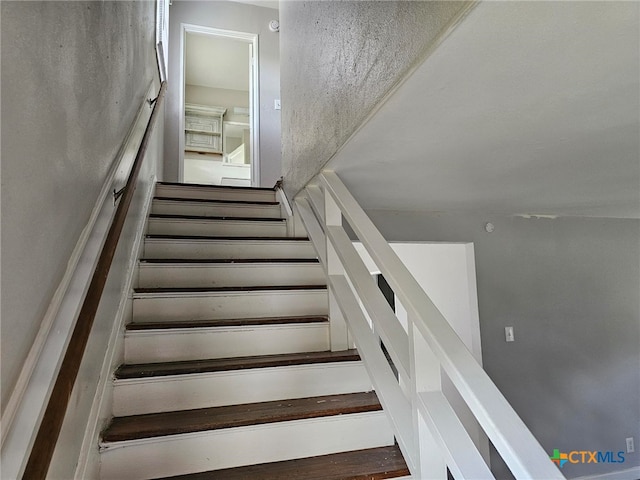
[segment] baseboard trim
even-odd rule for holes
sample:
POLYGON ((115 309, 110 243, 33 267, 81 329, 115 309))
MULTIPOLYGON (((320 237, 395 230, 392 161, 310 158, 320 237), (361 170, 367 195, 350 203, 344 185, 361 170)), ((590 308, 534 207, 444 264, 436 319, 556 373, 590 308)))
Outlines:
POLYGON ((88 478, 98 478, 99 472, 99 453, 97 448, 100 432, 105 426, 102 419, 108 417, 112 409, 112 405, 110 391, 113 387, 113 369, 118 357, 123 356, 125 324, 128 318, 127 311, 131 309, 133 286, 134 288, 135 269, 142 252, 143 242, 154 193, 155 176, 146 195, 141 220, 136 229, 136 237, 129 256, 130 260, 128 267, 127 281, 123 289, 123 293, 109 339, 109 346, 104 359, 100 373, 100 377, 84 436, 76 470, 73 480, 82 480, 88 478))
POLYGON ((112 192, 119 189, 125 184, 151 114, 146 98, 155 97, 156 82, 152 81, 130 130, 115 158, 103 185, 88 222, 81 234, 68 262, 66 271, 52 298, 35 339, 2 416, 2 435, 1 439, 2 459, 1 478, 19 478, 26 462, 58 371, 91 277, 115 211, 112 192))
POLYGON ((571 480, 636 480, 640 479, 640 466, 632 467, 632 468, 604 474, 593 475, 587 476, 575 477, 571 480))
POLYGON ((308 234, 299 216, 294 210, 290 201, 281 185, 277 184, 276 187, 276 199, 280 204, 282 217, 286 219, 287 231, 287 237, 306 237, 308 234))

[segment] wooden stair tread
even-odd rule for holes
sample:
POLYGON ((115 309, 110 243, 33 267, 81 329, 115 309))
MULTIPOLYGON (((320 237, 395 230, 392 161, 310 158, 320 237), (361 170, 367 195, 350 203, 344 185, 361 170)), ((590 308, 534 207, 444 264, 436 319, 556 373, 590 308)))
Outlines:
POLYGON ((249 217, 227 216, 215 216, 197 215, 175 214, 150 214, 149 219, 166 219, 187 220, 210 221, 212 220, 217 221, 228 221, 251 222, 263 222, 267 223, 272 222, 280 223, 286 221, 286 219, 278 217, 249 217))
POLYGON ((156 480, 244 480, 249 479, 272 480, 292 480, 296 479, 313 480, 378 480, 411 475, 398 445, 388 446, 291 460, 238 467, 234 468, 169 477, 156 480))
POLYGON ((157 182, 157 184, 162 185, 183 187, 190 188, 194 188, 211 189, 213 190, 218 189, 241 190, 247 190, 266 191, 275 192, 275 189, 272 187, 256 187, 240 186, 218 185, 203 184, 191 183, 167 182, 157 182))
POLYGON ((328 322, 328 316, 293 316, 291 317, 273 317, 226 319, 204 320, 182 320, 170 322, 152 322, 130 323, 125 326, 128 331, 137 331, 165 329, 199 328, 222 327, 251 326, 287 324, 312 323, 323 323, 328 322))
POLYGON ((180 202, 178 203, 186 202, 231 205, 236 204, 252 206, 276 206, 280 204, 278 201, 267 201, 235 200, 209 199, 175 197, 155 196, 153 200, 173 202, 180 202))
POLYGON ((144 259, 140 259, 140 263, 147 264, 171 264, 175 263, 196 264, 200 263, 205 264, 249 264, 272 263, 319 263, 318 258, 261 258, 239 259, 224 259, 210 258, 202 259, 178 258, 174 259, 158 258, 146 258, 144 259))
POLYGON ((204 293, 211 292, 211 293, 240 291, 244 292, 257 291, 286 291, 309 290, 326 289, 325 285, 289 285, 285 286, 240 286, 218 287, 145 287, 133 289, 136 294, 146 294, 181 293, 204 293))
POLYGON ((133 364, 120 366, 115 373, 116 379, 145 378, 162 376, 217 372, 235 370, 265 368, 282 366, 305 365, 323 363, 331 363, 361 360, 356 349, 333 352, 332 351, 266 355, 246 357, 167 362, 147 364, 133 364))
POLYGON ((275 241, 279 242, 286 241, 302 241, 309 242, 309 237, 277 237, 255 236, 240 236, 236 237, 226 236, 187 235, 159 234, 149 234, 144 237, 147 239, 157 239, 180 240, 231 240, 235 242, 238 241, 264 241, 271 242, 275 241))
POLYGON ((215 407, 191 410, 157 413, 114 418, 111 424, 103 434, 103 442, 113 442, 212 430, 287 421, 324 417, 345 414, 377 411, 382 409, 375 392, 333 395, 228 406, 215 407))

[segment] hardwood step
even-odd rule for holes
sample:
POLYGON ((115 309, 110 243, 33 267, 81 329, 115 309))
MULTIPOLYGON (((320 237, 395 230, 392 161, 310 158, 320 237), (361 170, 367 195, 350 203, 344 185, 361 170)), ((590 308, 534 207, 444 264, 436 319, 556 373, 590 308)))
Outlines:
POLYGON ((186 199, 166 197, 157 197, 153 198, 151 214, 172 214, 187 215, 235 217, 274 218, 282 216, 281 205, 277 202, 252 201, 209 199, 186 199))
POLYGON ((388 446, 291 460, 239 467, 156 479, 157 480, 245 480, 249 479, 272 480, 291 480, 295 479, 314 480, 377 480, 402 477, 410 475, 409 471, 398 445, 388 446))
POLYGON ((152 258, 145 258, 140 260, 140 264, 226 264, 250 264, 273 263, 307 263, 316 264, 320 262, 317 258, 281 258, 271 259, 267 258, 225 259, 216 258, 194 259, 182 259, 160 258, 156 259, 152 258))
POLYGON ((316 259, 286 259, 271 260, 267 259, 253 260, 243 259, 236 261, 232 259, 212 260, 199 260, 195 259, 179 260, 158 259, 160 260, 141 260, 139 266, 138 287, 156 288, 161 287, 202 287, 259 286, 282 286, 299 284, 304 285, 326 285, 326 278, 324 270, 316 259))
POLYGON ((166 362, 151 364, 142 364, 122 365, 115 372, 115 379, 139 378, 155 376, 179 375, 199 373, 216 372, 233 370, 252 369, 309 364, 351 361, 359 361, 360 357, 355 349, 334 352, 330 351, 269 355, 215 359, 198 360, 175 362, 166 362))
POLYGON ((305 258, 316 257, 316 252, 308 238, 292 237, 236 237, 212 236, 173 235, 147 235, 144 244, 144 253, 143 258, 219 258, 235 259, 250 258, 305 258))
POLYGON ((213 205, 217 204, 228 205, 257 205, 278 206, 281 204, 276 201, 252 201, 217 199, 195 199, 175 197, 169 197, 155 196, 153 201, 165 201, 169 202, 194 203, 212 204, 213 205))
POLYGON ((174 182, 162 181, 156 183, 156 187, 164 188, 165 187, 175 187, 187 189, 190 188, 201 188, 205 190, 220 190, 228 192, 233 191, 260 191, 275 192, 274 187, 262 187, 240 186, 228 186, 220 185, 202 184, 194 183, 174 182))
POLYGON ((209 221, 210 220, 226 220, 235 222, 239 222, 243 221, 260 223, 265 222, 270 222, 281 223, 287 221, 283 218, 277 217, 247 217, 225 216, 190 215, 188 214, 155 214, 153 213, 149 215, 149 219, 174 219, 197 220, 209 221))
POLYGON ((276 201, 274 188, 263 188, 232 186, 218 186, 195 184, 185 184, 166 182, 161 182, 156 184, 156 189, 155 196, 161 197, 184 198, 195 199, 255 201, 274 202, 276 201))
POLYGON ((193 361, 124 365, 116 373, 113 394, 113 413, 117 416, 122 416, 203 408, 318 396, 351 393, 371 390, 372 386, 365 368, 355 351, 339 352, 326 352, 307 353, 216 359, 193 361))
POLYGON ((175 215, 161 215, 151 214, 148 221, 148 234, 211 236, 243 237, 250 235, 269 238, 276 237, 286 237, 287 231, 286 220, 281 218, 258 218, 210 217, 175 215))
POLYGON ((267 313, 273 316, 311 316, 326 315, 328 310, 328 299, 326 286, 316 285, 294 285, 290 286, 268 286, 200 288, 137 288, 133 296, 133 318, 135 322, 145 322, 234 318, 255 318, 267 313))
MULTIPOLYGON (((310 417, 295 419, 303 415, 280 415, 286 420, 273 423, 261 423, 229 428, 142 438, 134 440, 111 442, 101 442, 101 480, 142 480, 258 464, 393 445, 394 437, 387 416, 378 406, 365 402, 352 410, 359 413, 340 413, 334 409, 334 415, 324 416, 336 405, 331 405, 323 412, 316 412, 310 417)), ((153 435, 158 426, 151 418, 167 414, 142 415, 153 435)), ((175 431, 183 431, 185 426, 181 419, 175 419, 175 431)), ((270 402, 287 406, 293 411, 293 401, 270 402)), ((334 397, 349 397, 350 394, 315 398, 315 402, 334 397)), ((208 422, 211 416, 200 412, 203 421, 208 422)), ((240 412, 237 416, 240 421, 246 418, 246 412, 240 412)), ((218 407, 207 411, 212 413, 219 409, 227 409, 231 407, 218 407)), ((274 418, 268 415, 261 421, 270 421, 274 418)), ((136 425, 128 425, 135 435, 136 425)), ((222 418, 232 425, 229 418, 222 418)), ((213 423, 219 423, 214 416, 213 423)))
POLYGON ((120 442, 153 437, 161 437, 188 433, 298 420, 377 411, 382 409, 375 392, 357 393, 306 398, 217 407, 114 418, 102 435, 103 442, 120 442))
POLYGON ((177 294, 217 293, 232 292, 274 291, 272 290, 283 291, 314 290, 323 287, 316 285, 286 285, 280 286, 262 285, 256 286, 237 286, 215 287, 157 287, 151 288, 141 287, 134 289, 134 294, 140 295, 177 294))
POLYGON ((291 316, 287 317, 272 317, 250 318, 217 319, 211 320, 186 321, 130 323, 125 326, 128 331, 139 331, 164 329, 168 330, 173 329, 201 328, 224 327, 232 327, 270 325, 300 324, 313 323, 324 323, 328 322, 328 316, 291 316))
POLYGON ((150 363, 218 358, 324 351, 329 350, 329 323, 326 315, 312 315, 310 316, 287 316, 264 318, 229 318, 188 321, 153 321, 128 324, 125 336, 125 363, 150 363))
POLYGON ((150 239, 186 240, 194 240, 213 241, 220 240, 224 241, 229 240, 236 242, 247 241, 278 242, 309 242, 309 237, 280 237, 276 236, 272 237, 258 236, 237 236, 195 235, 177 234, 173 235, 165 234, 149 234, 145 238, 150 239))

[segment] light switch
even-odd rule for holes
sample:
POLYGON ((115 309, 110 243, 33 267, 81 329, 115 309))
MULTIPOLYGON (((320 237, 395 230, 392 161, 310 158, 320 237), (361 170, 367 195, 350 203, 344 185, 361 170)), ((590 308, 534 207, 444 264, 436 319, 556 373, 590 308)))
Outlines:
POLYGON ((275 99, 274 102, 274 109, 277 110, 281 110, 281 100, 279 99, 275 99))
POLYGON ((514 330, 512 326, 507 326, 509 327, 505 327, 505 338, 506 342, 513 342, 514 340, 514 330))

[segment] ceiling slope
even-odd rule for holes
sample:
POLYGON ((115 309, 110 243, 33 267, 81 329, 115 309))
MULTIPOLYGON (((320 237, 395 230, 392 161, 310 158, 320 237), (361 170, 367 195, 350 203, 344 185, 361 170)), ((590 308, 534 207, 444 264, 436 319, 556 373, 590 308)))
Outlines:
POLYGON ((333 157, 328 166, 336 171, 365 208, 422 211, 473 211, 501 214, 568 215, 640 218, 640 71, 639 2, 484 2, 478 5, 423 64, 406 80, 333 157))

